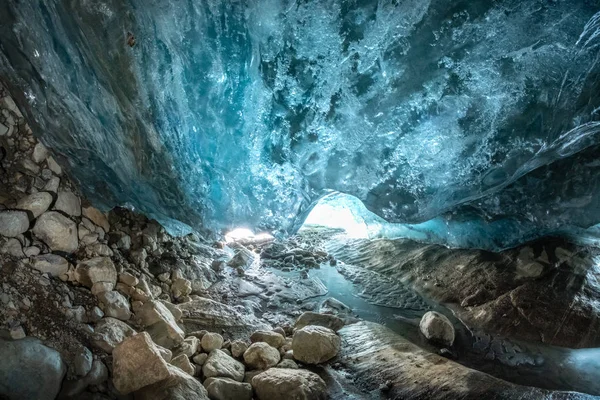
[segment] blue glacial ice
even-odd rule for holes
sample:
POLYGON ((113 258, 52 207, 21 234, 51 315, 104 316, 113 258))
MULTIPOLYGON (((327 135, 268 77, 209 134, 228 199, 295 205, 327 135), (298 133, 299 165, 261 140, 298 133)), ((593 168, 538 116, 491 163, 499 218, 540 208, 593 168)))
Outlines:
POLYGON ((401 0, 389 1, 327 0, 129 0, 27 1, 5 0, 0 3, 0 77, 6 80, 43 141, 61 155, 87 195, 104 207, 125 204, 143 211, 176 229, 173 220, 208 229, 226 229, 242 225, 259 229, 291 231, 298 227, 319 198, 332 191, 353 195, 383 220, 409 226, 461 220, 450 234, 459 243, 483 242, 478 247, 497 248, 477 228, 512 244, 551 232, 578 232, 600 223, 600 64, 600 0, 401 0), (136 45, 128 45, 129 34, 135 37, 136 45))

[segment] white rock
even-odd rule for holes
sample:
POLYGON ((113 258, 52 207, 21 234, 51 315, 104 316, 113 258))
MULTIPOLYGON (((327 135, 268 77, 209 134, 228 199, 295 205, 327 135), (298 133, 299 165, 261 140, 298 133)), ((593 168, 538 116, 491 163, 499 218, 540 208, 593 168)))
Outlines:
POLYGON ((440 343, 451 347, 455 338, 455 330, 452 324, 446 316, 434 311, 429 311, 423 315, 419 325, 421 333, 429 340, 440 343))
POLYGON ((20 199, 15 208, 22 210, 30 211, 33 215, 34 219, 38 217, 48 210, 49 207, 52 202, 53 198, 51 194, 47 192, 38 192, 24 197, 20 199))
POLYGON ((34 149, 32 157, 33 161, 39 164, 40 163, 42 162, 47 158, 48 154, 48 149, 41 143, 37 143, 34 149))
POLYGON ((47 159, 48 167, 53 173, 59 176, 62 174, 62 169, 58 163, 56 162, 52 156, 49 156, 47 159))
POLYGON ((70 253, 76 251, 78 247, 77 226, 73 221, 57 212, 51 211, 45 213, 38 218, 32 232, 54 251, 60 251, 70 253))

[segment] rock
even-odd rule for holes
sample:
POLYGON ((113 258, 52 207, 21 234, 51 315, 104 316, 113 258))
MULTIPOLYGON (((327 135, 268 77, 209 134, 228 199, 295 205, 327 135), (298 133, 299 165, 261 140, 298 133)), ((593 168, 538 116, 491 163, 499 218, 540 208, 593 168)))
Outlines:
POLYGON ((73 221, 59 213, 54 211, 50 211, 45 213, 38 218, 32 232, 54 251, 59 251, 71 253, 77 250, 78 246, 77 226, 73 221))
POLYGON ((296 331, 293 336, 292 347, 295 359, 307 364, 317 364, 322 363, 331 359, 337 355, 340 349, 341 341, 334 331, 324 327, 310 325, 296 331))
POLYGON ((138 309, 133 309, 142 324, 146 327, 146 331, 151 335, 153 340, 158 344, 166 348, 171 349, 179 345, 184 339, 184 331, 178 326, 172 313, 159 301, 150 300, 145 303, 138 309))
POLYGON ((26 338, 21 340, 11 341, 0 340, 0 388, 0 398, 17 399, 54 400, 57 395, 66 372, 66 368, 58 352, 43 345, 38 339, 26 338))
POLYGON ((47 159, 48 167, 53 173, 59 176, 62 174, 62 169, 58 163, 56 162, 52 156, 49 156, 47 159))
POLYGON ((274 366, 278 364, 280 360, 280 354, 278 350, 263 342, 258 342, 253 344, 243 353, 244 362, 252 368, 263 370, 274 366))
MULTIPOLYGON (((161 300, 159 300, 171 313, 176 321, 180 320, 182 316, 182 312, 177 305, 174 304, 167 301, 161 300)), ((194 335, 189 335, 192 336, 194 335)))
POLYGON ((139 282, 138 278, 129 273, 125 272, 118 275, 118 281, 132 287, 135 287, 139 282))
POLYGON ((106 245, 102 243, 94 243, 89 245, 86 249, 86 253, 88 253, 88 255, 94 256, 98 256, 109 257, 113 255, 113 253, 111 249, 106 245))
POLYGON ((173 366, 168 366, 170 374, 168 378, 154 384, 144 387, 135 393, 135 400, 208 400, 207 392, 200 382, 188 374, 173 366))
POLYGON ((264 342, 275 348, 281 347, 285 342, 285 337, 278 333, 271 331, 264 330, 260 330, 255 332, 251 335, 250 339, 252 343, 259 342, 264 342))
POLYGON ((236 340, 231 343, 231 352, 233 356, 233 357, 237 358, 241 357, 248 348, 248 344, 245 342, 241 340, 236 340))
POLYGON ((166 361, 164 362, 170 363, 173 358, 173 356, 172 351, 161 346, 155 344, 156 347, 160 353, 162 358, 166 361))
POLYGON ((205 377, 209 378, 212 377, 225 377, 241 382, 244 378, 245 367, 242 363, 234 359, 222 351, 220 350, 213 350, 209 355, 203 366, 202 370, 205 377))
POLYGON ((213 351, 222 347, 224 341, 222 336, 218 333, 208 332, 202 337, 201 342, 202 348, 205 352, 209 353, 213 351))
POLYGON ((25 255, 22 248, 21 244, 18 239, 13 238, 9 238, 0 248, 0 253, 9 255, 15 257, 19 258, 23 258, 25 255))
POLYGON ((79 197, 73 193, 68 191, 60 191, 57 196, 57 199, 54 206, 55 210, 61 211, 71 216, 77 217, 81 216, 81 201, 79 197))
POLYGON ((32 246, 25 248, 23 251, 26 257, 33 257, 39 255, 41 251, 39 247, 35 246, 32 246))
POLYGON ((198 365, 201 366, 205 363, 208 357, 208 354, 204 353, 200 353, 193 357, 193 362, 198 365))
POLYGON ((298 369, 289 369, 273 368, 252 377, 252 385, 258 400, 287 400, 291 399, 314 400, 323 400, 327 399, 327 388, 325 382, 316 374, 309 371, 298 369))
POLYGON ((30 211, 33 215, 34 219, 38 217, 48 210, 53 200, 53 198, 51 194, 47 192, 38 192, 22 198, 19 201, 15 207, 16 208, 22 210, 30 211))
POLYGON ((289 359, 284 359, 278 364, 277 364, 276 368, 281 368, 296 369, 300 368, 298 366, 293 360, 289 359))
POLYGON ((106 316, 116 318, 120 320, 126 321, 131 318, 131 314, 128 300, 122 295, 116 291, 105 291, 97 295, 99 301, 100 301, 102 310, 106 316))
POLYGON ((87 348, 82 346, 77 354, 73 358, 73 368, 75 375, 83 377, 87 375, 91 371, 92 367, 93 357, 91 351, 87 348))
POLYGON ((138 390, 149 385, 156 383, 169 377, 170 372, 165 361, 147 333, 143 332, 128 338, 116 347, 112 353, 113 357, 113 383, 116 389, 122 394, 127 394, 138 390))
POLYGON ((128 325, 126 323, 114 318, 109 317, 105 317, 96 324, 94 332, 92 335, 92 343, 98 348, 110 354, 116 346, 128 337, 134 335, 136 332, 128 325))
POLYGON ((455 338, 455 330, 449 319, 444 315, 434 311, 429 311, 423 315, 419 325, 420 331, 428 340, 448 346, 452 346, 455 338))
POLYGON ((131 246, 131 238, 129 235, 125 235, 121 237, 116 243, 117 248, 121 249, 122 250, 129 250, 131 246))
POLYGON ((96 257, 91 259, 79 262, 75 270, 75 279, 81 284, 91 289, 95 283, 104 282, 110 284, 114 287, 117 280, 117 271, 111 259, 107 257, 96 257))
POLYGON ((171 291, 173 295, 177 299, 188 295, 192 292, 192 288, 191 283, 188 279, 178 278, 173 281, 171 287, 171 291))
POLYGON ((313 325, 325 327, 333 330, 337 331, 342 328, 345 324, 343 320, 337 316, 326 314, 321 314, 313 312, 304 312, 297 320, 294 326, 295 329, 301 329, 306 326, 313 325))
POLYGON ((35 146, 34 149, 32 156, 33 161, 39 164, 40 163, 42 162, 47 158, 48 154, 48 150, 43 144, 38 142, 35 146))
POLYGON ((193 357, 196 353, 198 350, 200 346, 200 340, 194 336, 190 336, 186 338, 185 339, 181 345, 180 353, 184 354, 189 357, 193 357))
POLYGON ((58 190, 60 183, 60 178, 53 176, 53 177, 49 179, 45 186, 43 188, 44 191, 56 193, 58 190))
POLYGON ((0 211, 0 235, 7 237, 15 237, 25 232, 29 229, 30 222, 27 213, 23 211, 6 210, 4 211, 0 211))
POLYGON ((43 273, 47 273, 51 276, 58 277, 67 273, 69 269, 69 262, 64 258, 60 256, 53 254, 44 254, 33 257, 30 263, 31 267, 43 273))
POLYGON ((185 354, 181 354, 176 357, 175 357, 171 360, 171 364, 179 368, 185 372, 193 376, 195 373, 195 368, 190 362, 188 356, 185 355, 185 354))
POLYGON ((110 291, 114 288, 113 287, 112 283, 106 282, 97 282, 92 286, 91 291, 93 295, 97 296, 102 293, 110 291))
POLYGON ((110 225, 105 215, 97 209, 91 206, 87 207, 82 207, 82 214, 96 225, 102 228, 105 232, 109 232, 110 228, 110 225))
POLYGON ((209 398, 212 400, 252 400, 252 384, 239 382, 228 378, 209 378, 205 380, 204 385, 207 390, 209 398))

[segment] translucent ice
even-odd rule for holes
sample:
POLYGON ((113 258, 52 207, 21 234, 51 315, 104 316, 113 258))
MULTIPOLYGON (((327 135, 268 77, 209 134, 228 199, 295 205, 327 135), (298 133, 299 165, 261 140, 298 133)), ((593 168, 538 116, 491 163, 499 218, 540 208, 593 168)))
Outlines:
POLYGON ((479 0, 400 0, 394 1, 248 0, 242 1, 178 0, 28 1, 6 0, 0 3, 0 73, 37 126, 36 131, 44 142, 62 154, 88 195, 104 206, 131 204, 164 222, 178 220, 196 227, 225 228, 241 225, 264 229, 291 229, 298 227, 314 203, 329 190, 351 194, 362 200, 368 209, 388 221, 413 224, 450 218, 482 221, 517 239, 560 229, 585 228, 600 222, 600 164, 598 160, 600 137, 600 3, 595 1, 479 0))

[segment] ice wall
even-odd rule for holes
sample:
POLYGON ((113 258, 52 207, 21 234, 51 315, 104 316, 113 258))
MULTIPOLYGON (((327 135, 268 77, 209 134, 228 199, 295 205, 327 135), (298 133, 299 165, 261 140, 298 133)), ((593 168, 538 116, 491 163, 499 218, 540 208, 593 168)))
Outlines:
POLYGON ((505 234, 518 236, 522 224, 541 233, 568 227, 586 228, 600 222, 599 95, 600 2, 596 0, 487 0, 401 0, 391 1, 281 0, 214 1, 186 0, 76 0, 28 1, 6 0, 0 2, 0 73, 35 122, 41 139, 62 154, 88 195, 104 205, 130 204, 165 222, 171 219, 218 229, 241 225, 285 229, 297 227, 313 203, 329 189, 355 195, 371 210, 388 221, 415 224, 444 216, 485 221, 512 221, 505 234), (137 43, 130 48, 129 32, 137 43))

